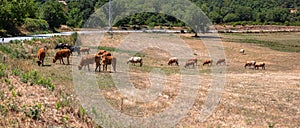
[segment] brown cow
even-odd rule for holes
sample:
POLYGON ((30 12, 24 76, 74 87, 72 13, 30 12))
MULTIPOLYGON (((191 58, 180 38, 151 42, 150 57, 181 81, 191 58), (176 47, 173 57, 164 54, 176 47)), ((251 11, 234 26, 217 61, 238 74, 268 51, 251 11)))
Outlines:
POLYGON ((47 49, 48 49, 45 45, 45 47, 39 49, 38 51, 37 58, 38 56, 38 61, 37 62, 39 67, 40 65, 44 66, 44 59, 46 55, 47 49))
POLYGON ((226 66, 226 62, 225 59, 219 59, 216 63, 216 65, 224 63, 226 66))
POLYGON ((203 66, 207 64, 207 65, 211 66, 213 62, 213 60, 211 59, 206 59, 208 60, 204 60, 203 65, 203 66))
POLYGON ((263 62, 257 62, 254 66, 255 69, 259 69, 259 67, 262 67, 263 70, 265 70, 265 63, 263 62))
POLYGON ((79 52, 80 50, 80 53, 86 52, 88 55, 90 51, 90 48, 86 47, 82 47, 84 48, 80 48, 79 52))
POLYGON ((112 56, 112 54, 111 53, 106 51, 107 50, 99 50, 97 54, 99 55, 103 55, 112 56))
POLYGON ((71 54, 71 50, 69 49, 62 49, 58 51, 57 51, 53 59, 53 63, 57 62, 55 61, 59 59, 60 61, 60 65, 62 60, 63 64, 65 64, 63 60, 64 56, 65 58, 66 56, 67 60, 69 66, 69 58, 71 54))
POLYGON ((178 59, 177 57, 171 57, 168 61, 168 65, 172 65, 174 63, 178 66, 179 66, 178 59))
POLYGON ((188 60, 185 65, 185 66, 183 67, 188 68, 186 67, 192 65, 194 69, 195 64, 197 67, 197 58, 192 58, 194 59, 188 59, 188 60))
POLYGON ((114 72, 116 72, 116 61, 117 61, 115 57, 111 56, 111 54, 107 55, 109 54, 103 54, 102 57, 103 71, 107 71, 107 65, 112 65, 114 72))

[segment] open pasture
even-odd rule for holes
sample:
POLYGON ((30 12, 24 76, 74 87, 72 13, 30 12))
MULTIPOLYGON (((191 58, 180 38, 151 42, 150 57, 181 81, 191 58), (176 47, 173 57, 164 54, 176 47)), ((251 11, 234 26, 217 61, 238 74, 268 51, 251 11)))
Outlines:
MULTIPOLYGON (((208 51, 200 38, 191 38, 191 34, 184 34, 178 35, 179 39, 192 50, 189 52, 181 51, 178 57, 179 59, 179 66, 171 65, 167 64, 169 58, 174 56, 164 47, 152 47, 135 51, 121 47, 123 42, 140 41, 133 43, 140 44, 147 43, 146 40, 137 40, 138 37, 144 36, 143 33, 134 35, 126 34, 115 34, 112 39, 105 35, 98 43, 94 38, 87 36, 83 39, 89 44, 95 42, 100 45, 91 45, 91 54, 95 54, 100 48, 112 52, 117 58, 117 72, 94 72, 95 65, 90 66, 91 71, 84 69, 79 72, 85 75, 97 78, 99 93, 103 95, 114 109, 130 116, 143 117, 151 116, 166 111, 176 101, 181 91, 180 84, 182 76, 199 76, 199 82, 191 82, 190 84, 198 88, 196 96, 186 115, 182 117, 176 127, 286 127, 300 127, 300 98, 300 68, 298 47, 300 38, 299 33, 280 33, 258 34, 222 34, 222 44, 224 48, 226 59, 226 65, 220 65, 216 66, 216 59, 212 64, 217 68, 226 67, 226 80, 220 101, 211 115, 206 121, 202 122, 198 121, 200 113, 211 85, 211 81, 214 76, 210 75, 212 67, 206 65, 202 66, 203 61, 210 58, 208 51), (149 97, 146 96, 141 98, 133 99, 117 91, 117 89, 111 75, 116 74, 126 74, 127 72, 130 76, 128 80, 132 83, 132 88, 143 91, 151 88, 153 83, 159 83, 159 85, 164 85, 164 88, 156 88, 155 97, 148 102, 141 102, 141 99, 149 97), (255 70, 244 67, 245 61, 254 60, 258 62, 265 62, 266 66, 265 70, 255 70), (139 56, 143 58, 143 66, 127 64, 127 59, 132 56, 139 56), (198 66, 195 68, 183 68, 186 60, 194 57, 198 58, 198 66), (245 55, 239 53, 240 49, 245 49, 245 55), (286 50, 279 50, 276 48, 281 48, 286 50)), ((29 71, 35 69, 46 77, 51 77, 55 85, 71 93, 75 93, 73 83, 72 70, 78 70, 77 67, 82 56, 72 55, 70 61, 71 65, 53 64, 51 61, 55 52, 55 49, 50 49, 46 55, 44 63, 49 66, 40 67, 35 63, 37 59, 22 60, 11 63, 29 71)), ((163 37, 146 37, 154 42, 161 41, 164 43, 174 43, 174 47, 178 45, 174 38, 168 38, 176 35, 166 35, 163 37)), ((185 96, 186 100, 191 100, 189 96, 185 96)), ((182 50, 181 47, 176 47, 178 51, 182 50)))

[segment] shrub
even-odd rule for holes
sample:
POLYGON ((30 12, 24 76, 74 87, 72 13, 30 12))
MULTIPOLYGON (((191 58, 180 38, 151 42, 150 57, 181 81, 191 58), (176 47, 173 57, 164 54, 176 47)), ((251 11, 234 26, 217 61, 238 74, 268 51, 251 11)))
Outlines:
POLYGON ((12 70, 12 74, 16 76, 19 76, 20 74, 20 70, 16 68, 12 70))
POLYGON ((0 64, 0 78, 5 77, 7 76, 6 71, 7 66, 5 64, 1 63, 0 64))
POLYGON ((48 22, 42 19, 38 19, 26 18, 24 24, 24 28, 29 31, 41 31, 48 30, 49 28, 49 24, 47 23, 48 22))
MULTIPOLYGON (((77 41, 78 35, 78 33, 76 32, 70 35, 72 36, 70 37, 71 39, 70 38, 71 42, 75 42, 77 41)), ((78 45, 82 45, 80 44, 75 44, 78 45)), ((79 42, 77 42, 77 43, 81 43, 79 42)))
POLYGON ((25 115, 35 120, 37 120, 41 112, 41 106, 40 105, 36 105, 34 106, 29 108, 29 111, 25 111, 25 115))
POLYGON ((21 78, 21 80, 23 83, 27 83, 30 82, 30 85, 37 84, 42 86, 46 88, 51 91, 53 91, 55 87, 53 83, 51 83, 51 79, 49 78, 46 79, 44 78, 39 74, 38 74, 36 70, 34 70, 27 73, 24 73, 21 78))

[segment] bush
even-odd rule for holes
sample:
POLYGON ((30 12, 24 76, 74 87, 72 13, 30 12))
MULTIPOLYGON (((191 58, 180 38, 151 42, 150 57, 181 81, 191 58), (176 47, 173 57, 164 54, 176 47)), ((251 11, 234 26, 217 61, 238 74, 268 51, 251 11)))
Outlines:
POLYGON ((78 36, 78 34, 79 33, 75 32, 71 35, 71 40, 70 38, 71 42, 75 42, 77 42, 73 44, 77 45, 81 45, 81 42, 78 41, 78 42, 75 41, 77 41, 78 36))
POLYGON ((27 73, 24 73, 21 78, 21 80, 23 83, 27 83, 30 82, 30 85, 37 84, 42 86, 46 88, 51 91, 53 91, 55 87, 53 83, 51 83, 51 79, 49 78, 46 79, 44 78, 39 74, 38 74, 36 70, 34 70, 27 73))
POLYGON ((7 68, 5 64, 1 63, 0 64, 0 78, 5 77, 7 76, 6 72, 6 68, 7 68))
POLYGON ((48 25, 47 21, 40 19, 38 19, 26 18, 24 24, 24 28, 29 31, 44 31, 49 29, 49 23, 48 25))

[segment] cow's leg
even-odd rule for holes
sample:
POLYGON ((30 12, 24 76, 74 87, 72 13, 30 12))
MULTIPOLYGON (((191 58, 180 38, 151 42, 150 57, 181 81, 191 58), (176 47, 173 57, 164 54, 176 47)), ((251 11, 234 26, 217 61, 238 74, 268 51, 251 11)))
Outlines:
POLYGON ((103 64, 103 71, 105 71, 105 65, 107 64, 103 64))
POLYGON ((67 58, 68 66, 70 64, 69 61, 69 55, 67 58))
POLYGON ((41 60, 42 66, 44 66, 44 59, 41 60))
POLYGON ((61 60, 63 63, 64 64, 65 64, 63 60, 63 58, 61 58, 61 60))

